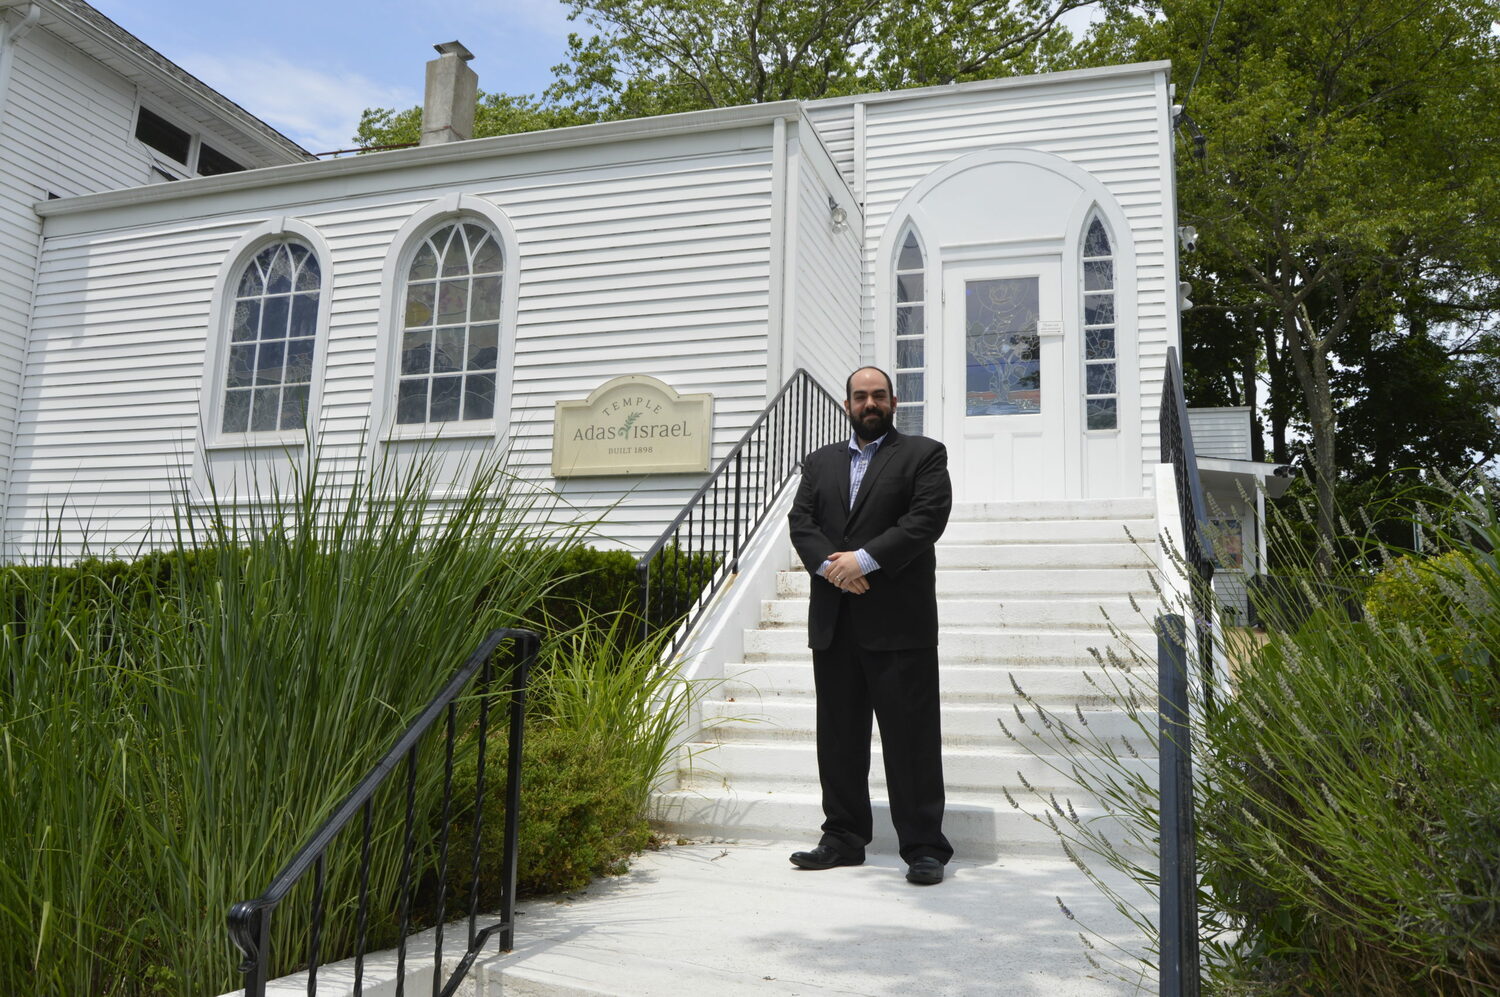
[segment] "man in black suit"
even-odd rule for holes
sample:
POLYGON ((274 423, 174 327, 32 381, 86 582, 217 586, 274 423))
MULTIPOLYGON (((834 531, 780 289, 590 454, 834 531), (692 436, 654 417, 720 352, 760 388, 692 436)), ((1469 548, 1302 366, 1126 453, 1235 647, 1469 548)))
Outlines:
POLYGON ((808 454, 789 520, 793 544, 812 577, 808 627, 817 699, 817 750, 825 820, 819 845, 791 856, 792 864, 808 870, 860 864, 873 832, 868 782, 872 713, 879 721, 892 817, 909 881, 923 885, 939 883, 953 850, 941 830, 944 796, 940 743, 934 546, 946 526, 952 503, 945 447, 932 439, 901 434, 892 426, 897 402, 889 376, 877 368, 864 366, 848 378, 844 405, 854 430, 850 439, 808 454))

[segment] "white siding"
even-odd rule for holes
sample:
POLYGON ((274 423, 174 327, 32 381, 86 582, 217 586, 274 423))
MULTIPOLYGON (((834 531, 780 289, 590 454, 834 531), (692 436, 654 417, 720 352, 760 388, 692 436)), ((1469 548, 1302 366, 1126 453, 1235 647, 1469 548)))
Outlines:
POLYGON ((854 105, 847 103, 811 104, 806 106, 805 113, 815 126, 832 160, 851 188, 857 185, 855 157, 855 120, 854 105))
POLYGON ((863 170, 865 227, 862 325, 864 360, 873 360, 875 254, 895 207, 918 182, 940 167, 966 154, 995 148, 1028 149, 1055 155, 1094 174, 1120 203, 1130 223, 1137 263, 1138 345, 1141 385, 1141 454, 1143 487, 1149 492, 1158 449, 1157 415, 1167 346, 1179 343, 1173 227, 1171 139, 1165 128, 1165 73, 1155 67, 1133 71, 1086 71, 1032 79, 889 94, 811 104, 806 110, 834 144, 841 140, 844 118, 834 110, 864 103, 863 170))
POLYGON ((830 392, 840 398, 844 379, 859 362, 860 270, 859 213, 844 181, 815 135, 805 128, 794 143, 795 205, 788 268, 787 335, 792 344, 792 368, 804 367, 830 392), (828 198, 832 197, 845 209, 849 218, 841 233, 832 231, 828 198))
POLYGON ((1252 459, 1251 446, 1252 421, 1250 408, 1246 407, 1222 407, 1218 408, 1190 408, 1188 414, 1196 456, 1248 461, 1252 459))
MULTIPOLYGON (((469 161, 461 170, 416 165, 357 183, 312 181, 66 216, 45 244, 8 521, 24 552, 63 503, 86 520, 93 548, 129 547, 165 525, 175 482, 191 476, 199 438, 199 396, 207 336, 213 284, 239 236, 271 216, 295 217, 315 227, 330 247, 333 295, 318 443, 332 470, 366 461, 364 430, 371 411, 377 344, 389 333, 391 317, 381 313, 381 272, 396 232, 413 213, 452 191, 486 198, 508 214, 518 237, 520 259, 507 261, 507 279, 520 282, 511 421, 514 468, 528 478, 549 484, 553 403, 581 397, 610 377, 628 373, 652 374, 682 392, 714 393, 714 460, 741 435, 765 403, 771 185, 770 125, 756 143, 737 132, 699 143, 699 156, 663 155, 664 144, 642 141, 605 167, 535 168, 542 161, 521 156, 469 161)), ((617 542, 634 547, 653 538, 701 482, 701 475, 575 479, 560 484, 564 498, 596 516, 618 500, 607 527, 617 542)))
POLYGON ((26 332, 41 224, 31 205, 52 195, 64 196, 142 184, 147 180, 147 157, 132 136, 135 88, 114 73, 83 56, 42 28, 35 28, 15 47, 0 129, 0 303, 0 488, 9 476, 25 352, 26 332))

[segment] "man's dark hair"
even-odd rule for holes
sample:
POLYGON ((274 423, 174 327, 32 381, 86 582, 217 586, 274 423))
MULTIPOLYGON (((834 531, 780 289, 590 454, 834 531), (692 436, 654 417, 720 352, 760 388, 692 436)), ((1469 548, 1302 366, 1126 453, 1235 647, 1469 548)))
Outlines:
POLYGON ((853 374, 867 369, 874 370, 881 374, 885 379, 887 383, 888 392, 893 398, 895 394, 893 382, 889 374, 882 369, 871 365, 866 365, 852 371, 846 379, 846 387, 845 400, 849 401, 852 395, 852 380, 853 374))

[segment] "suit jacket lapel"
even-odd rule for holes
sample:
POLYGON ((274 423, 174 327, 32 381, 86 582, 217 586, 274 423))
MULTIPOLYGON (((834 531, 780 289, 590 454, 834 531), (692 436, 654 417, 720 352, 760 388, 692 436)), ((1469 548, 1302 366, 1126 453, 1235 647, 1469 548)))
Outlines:
MULTIPOLYGON (((853 521, 863 507, 878 477, 891 459, 890 453, 899 445, 901 436, 893 427, 874 454, 862 480, 859 491, 855 498, 854 504, 849 513, 849 521, 853 521)), ((845 494, 847 502, 848 486, 850 474, 847 464, 844 473, 845 494)))

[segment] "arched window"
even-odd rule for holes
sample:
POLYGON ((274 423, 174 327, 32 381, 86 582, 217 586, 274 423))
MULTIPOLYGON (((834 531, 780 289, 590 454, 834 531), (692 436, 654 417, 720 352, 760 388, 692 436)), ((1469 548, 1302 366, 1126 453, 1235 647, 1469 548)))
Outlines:
POLYGON ((1113 430, 1117 428, 1119 402, 1118 391, 1114 260, 1109 236, 1100 218, 1092 214, 1087 224, 1081 256, 1083 298, 1084 388, 1087 430, 1113 430))
POLYGON ((234 294, 220 430, 226 434, 301 431, 306 427, 318 322, 321 272, 317 258, 307 246, 295 241, 278 241, 256 252, 245 267, 234 294))
POLYGON ((922 249, 914 229, 909 228, 899 246, 894 263, 893 283, 895 291, 895 360, 894 365, 895 389, 899 404, 896 415, 896 427, 903 433, 922 434, 925 423, 925 370, 926 366, 925 317, 925 264, 922 249))
POLYGON ((395 422, 407 426, 494 418, 502 300, 503 254, 496 232, 473 217, 444 222, 421 239, 407 269, 403 292, 395 422))

